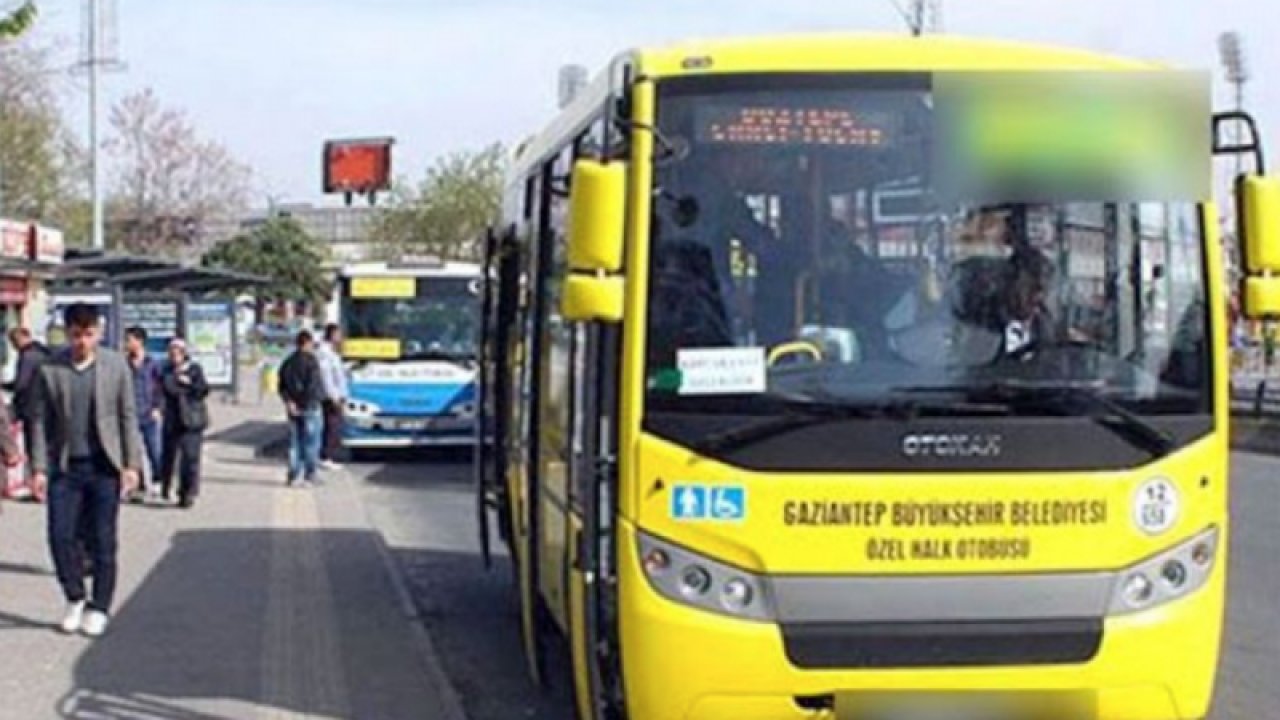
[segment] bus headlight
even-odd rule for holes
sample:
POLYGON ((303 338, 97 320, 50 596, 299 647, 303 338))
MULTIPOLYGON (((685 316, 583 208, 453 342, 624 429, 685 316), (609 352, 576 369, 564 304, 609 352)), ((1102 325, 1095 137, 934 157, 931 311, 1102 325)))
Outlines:
POLYGON ((1145 607, 1151 600, 1155 586, 1148 577, 1140 573, 1135 573, 1126 578, 1122 592, 1123 600, 1128 607, 1135 609, 1145 607))
POLYGON ((680 604, 719 614, 750 620, 769 621, 775 617, 764 580, 760 577, 640 532, 638 536, 641 564, 652 587, 662 596, 680 604))
POLYGON ((1110 603, 1108 615, 1121 615, 1149 609, 1186 596, 1203 586, 1212 574, 1220 531, 1215 527, 1211 527, 1190 540, 1139 563, 1119 573, 1110 603))
POLYGON ((352 419, 367 419, 372 418, 380 412, 380 408, 374 404, 356 399, 348 399, 346 403, 345 414, 352 419))

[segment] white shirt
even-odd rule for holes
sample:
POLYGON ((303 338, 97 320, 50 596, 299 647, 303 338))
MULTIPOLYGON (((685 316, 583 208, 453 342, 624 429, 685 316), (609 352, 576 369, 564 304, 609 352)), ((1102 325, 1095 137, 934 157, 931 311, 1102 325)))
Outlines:
POLYGON ((329 343, 318 343, 316 355, 321 371, 321 376, 326 398, 331 401, 344 400, 349 398, 347 373, 342 359, 329 343))

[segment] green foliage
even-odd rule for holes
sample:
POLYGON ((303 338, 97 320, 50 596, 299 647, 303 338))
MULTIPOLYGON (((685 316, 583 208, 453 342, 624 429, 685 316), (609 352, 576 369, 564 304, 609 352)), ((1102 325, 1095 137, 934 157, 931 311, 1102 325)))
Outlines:
POLYGON ((331 292, 331 281, 323 266, 327 253, 322 244, 308 234, 295 219, 277 216, 247 232, 214 246, 202 259, 205 266, 249 273, 271 278, 272 283, 260 293, 262 298, 277 300, 305 300, 315 305, 320 305, 327 301, 331 292))
POLYGON ((0 40, 16 37, 28 30, 34 23, 38 14, 34 0, 28 0, 6 16, 0 16, 0 40))
POLYGON ((500 210, 507 153, 501 144, 493 144, 477 152, 458 152, 438 159, 417 186, 399 186, 394 189, 390 205, 379 213, 373 224, 372 234, 380 255, 392 259, 405 255, 431 255, 447 259, 476 259, 478 252, 477 243, 487 227, 497 220, 500 210))

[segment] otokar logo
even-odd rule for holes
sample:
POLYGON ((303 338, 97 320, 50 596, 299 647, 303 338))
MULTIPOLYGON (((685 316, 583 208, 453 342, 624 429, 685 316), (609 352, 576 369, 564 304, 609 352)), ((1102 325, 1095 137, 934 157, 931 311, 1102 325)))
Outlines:
POLYGON ((994 434, 931 433, 920 433, 903 436, 901 445, 902 453, 909 458, 970 458, 974 457, 991 458, 998 457, 1002 451, 1003 435, 994 434))

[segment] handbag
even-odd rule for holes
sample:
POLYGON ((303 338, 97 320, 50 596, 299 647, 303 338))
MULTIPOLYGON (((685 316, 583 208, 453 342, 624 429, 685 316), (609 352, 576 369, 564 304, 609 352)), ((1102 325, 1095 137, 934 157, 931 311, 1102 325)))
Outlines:
POLYGON ((178 397, 180 421, 186 431, 202 431, 207 429, 209 422, 207 406, 203 400, 191 397, 184 393, 178 397))

